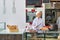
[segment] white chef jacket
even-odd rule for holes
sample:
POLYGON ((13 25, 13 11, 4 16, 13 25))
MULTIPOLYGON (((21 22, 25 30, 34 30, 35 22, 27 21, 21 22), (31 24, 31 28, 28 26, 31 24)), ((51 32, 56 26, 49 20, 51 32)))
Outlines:
POLYGON ((58 17, 57 22, 58 28, 60 28, 60 17, 58 17))
POLYGON ((36 30, 38 30, 36 29, 41 30, 39 29, 46 25, 44 23, 42 19, 43 18, 39 18, 37 17, 33 20, 32 27, 35 31, 36 30), (38 26, 37 28, 35 27, 38 26))

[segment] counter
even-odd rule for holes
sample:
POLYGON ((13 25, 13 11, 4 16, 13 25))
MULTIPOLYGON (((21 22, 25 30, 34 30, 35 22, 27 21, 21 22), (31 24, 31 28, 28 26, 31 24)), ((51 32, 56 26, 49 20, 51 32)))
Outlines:
POLYGON ((21 32, 9 32, 5 30, 1 30, 3 31, 0 31, 0 40, 23 40, 23 33, 21 32))
POLYGON ((49 40, 52 38, 53 39, 58 39, 58 36, 60 36, 60 31, 43 31, 43 33, 38 32, 40 33, 36 33, 26 32, 24 33, 25 37, 24 35, 24 40, 30 40, 28 39, 34 40, 38 40, 39 39, 40 40, 42 38, 44 40, 50 39, 49 40), (33 36, 32 37, 32 35, 33 35, 33 36))

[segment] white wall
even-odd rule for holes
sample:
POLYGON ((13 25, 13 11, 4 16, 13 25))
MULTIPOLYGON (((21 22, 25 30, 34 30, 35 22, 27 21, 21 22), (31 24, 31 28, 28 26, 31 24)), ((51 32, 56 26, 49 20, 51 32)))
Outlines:
POLYGON ((25 7, 25 1, 23 0, 15 0, 16 4, 15 7, 16 5, 16 13, 13 13, 12 11, 13 3, 12 5, 13 1, 14 0, 5 0, 5 7, 6 11, 5 9, 6 13, 3 13, 4 8, 3 10, 4 6, 3 5, 3 0, 0 0, 0 22, 6 22, 6 24, 11 24, 11 25, 15 24, 19 26, 17 27, 19 27, 21 32, 23 32, 23 28, 25 27, 25 9, 24 11, 25 7))

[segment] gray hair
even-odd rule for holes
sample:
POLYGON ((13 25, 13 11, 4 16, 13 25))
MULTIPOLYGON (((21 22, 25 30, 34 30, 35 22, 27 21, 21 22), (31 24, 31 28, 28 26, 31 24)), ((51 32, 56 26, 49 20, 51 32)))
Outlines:
POLYGON ((36 15, 40 12, 42 13, 42 11, 38 11, 37 10, 36 15))

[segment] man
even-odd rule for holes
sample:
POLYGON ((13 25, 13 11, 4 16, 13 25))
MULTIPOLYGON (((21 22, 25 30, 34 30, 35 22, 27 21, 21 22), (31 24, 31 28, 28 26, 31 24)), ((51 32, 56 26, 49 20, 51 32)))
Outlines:
POLYGON ((60 17, 58 17, 57 22, 58 27, 58 31, 60 31, 60 17))
POLYGON ((33 21, 32 25, 33 29, 37 31, 44 30, 48 30, 48 28, 44 27, 45 25, 42 18, 42 11, 38 11, 36 14, 36 17, 33 21))
MULTIPOLYGON (((48 30, 48 28, 44 27, 45 25, 42 18, 42 11, 38 11, 36 14, 36 17, 33 21, 32 26, 32 30, 29 31, 35 33, 33 34, 32 35, 33 38, 35 34, 35 36, 42 35, 44 34, 38 34, 41 33, 45 30, 48 30), (38 32, 36 35, 35 32, 38 32), (42 32, 42 30, 43 30, 43 31, 42 32)), ((40 40, 42 40, 41 37, 40 40)))

